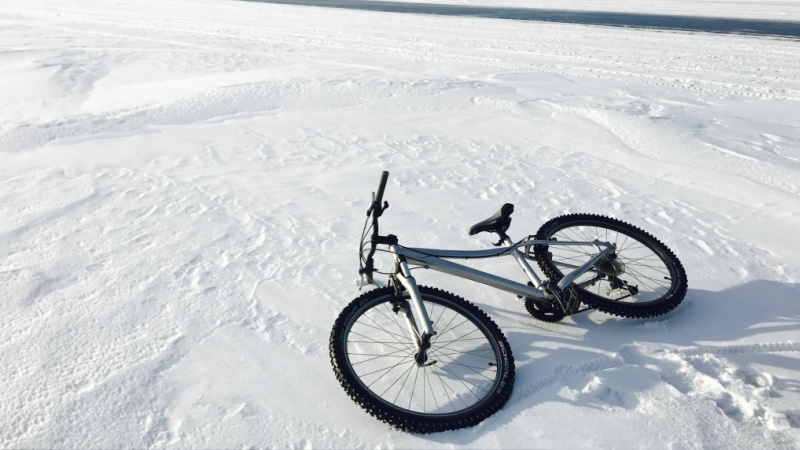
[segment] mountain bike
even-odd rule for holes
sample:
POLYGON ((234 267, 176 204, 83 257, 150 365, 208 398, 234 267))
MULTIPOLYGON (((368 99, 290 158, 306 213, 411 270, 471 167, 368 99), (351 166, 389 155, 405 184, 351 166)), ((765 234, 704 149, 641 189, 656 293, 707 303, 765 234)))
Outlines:
POLYGON ((481 283, 517 295, 534 318, 552 323, 590 308, 625 317, 640 318, 656 316, 674 309, 687 294, 687 278, 681 263, 672 251, 645 231, 616 219, 590 214, 570 214, 547 221, 536 233, 514 243, 507 233, 515 206, 505 203, 496 214, 470 227, 469 234, 494 233, 499 238, 492 250, 448 250, 405 247, 394 234, 379 235, 379 219, 390 205, 383 198, 389 173, 383 171, 377 192, 373 193, 360 243, 360 275, 365 284, 377 284, 373 257, 378 250, 390 253, 394 266, 388 274, 388 282, 357 297, 338 315, 329 340, 330 355, 336 377, 351 399, 376 418, 405 431, 427 433, 473 426, 498 411, 510 397, 515 378, 512 350, 499 327, 481 309, 457 295, 435 288, 417 285, 410 266, 421 267, 481 283), (455 259, 491 258, 512 256, 528 280, 525 284, 449 261, 455 259), (546 277, 540 278, 528 261, 535 261, 546 277))

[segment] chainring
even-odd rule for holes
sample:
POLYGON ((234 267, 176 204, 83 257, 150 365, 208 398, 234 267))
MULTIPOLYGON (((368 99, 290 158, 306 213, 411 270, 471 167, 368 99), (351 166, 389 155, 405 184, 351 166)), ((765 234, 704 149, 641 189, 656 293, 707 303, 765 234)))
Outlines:
POLYGON ((535 318, 542 321, 551 323, 558 322, 563 319, 566 315, 563 311, 557 304, 538 301, 529 297, 525 297, 525 309, 535 318))

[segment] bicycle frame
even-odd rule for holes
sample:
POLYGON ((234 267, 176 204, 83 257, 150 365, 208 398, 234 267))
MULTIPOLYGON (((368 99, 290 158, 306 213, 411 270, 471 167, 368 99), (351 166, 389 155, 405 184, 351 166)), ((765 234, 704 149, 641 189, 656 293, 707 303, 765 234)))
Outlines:
MULTIPOLYGON (((388 245, 395 261, 395 268, 392 278, 396 282, 394 288, 399 291, 398 282, 410 295, 409 308, 397 308, 404 314, 406 322, 413 336, 417 336, 417 344, 422 353, 429 345, 430 337, 436 334, 431 321, 424 306, 415 278, 411 275, 409 264, 420 266, 470 280, 522 296, 541 301, 555 301, 566 314, 567 308, 562 298, 565 289, 574 281, 615 250, 615 245, 597 240, 586 241, 526 240, 516 244, 504 233, 511 218, 507 218, 506 227, 498 231, 502 241, 506 246, 501 248, 472 251, 447 250, 405 247, 398 244, 397 237, 392 235, 384 236, 379 235, 378 219, 389 206, 387 202, 383 202, 383 196, 389 173, 384 170, 377 192, 373 194, 372 202, 367 214, 368 219, 372 217, 372 236, 370 241, 371 247, 360 273, 367 276, 368 282, 372 283, 373 257, 377 245, 388 245), (540 279, 529 265, 519 247, 532 245, 565 246, 592 246, 598 250, 597 254, 581 266, 561 265, 574 269, 554 285, 540 279), (505 278, 448 261, 446 259, 475 259, 512 255, 530 281, 530 285, 522 284, 505 278)), ((580 283, 579 288, 595 282, 601 275, 580 283)), ((511 210, 507 214, 513 213, 513 204, 511 210)), ((362 235, 362 253, 364 235, 362 235)))
POLYGON ((497 212, 467 228, 468 236, 490 235, 494 246, 479 250, 449 250, 404 246, 395 234, 379 234, 379 219, 390 206, 383 198, 389 173, 383 170, 377 191, 373 192, 359 244, 359 287, 374 283, 378 288, 357 295, 337 316, 328 342, 333 370, 341 386, 358 405, 374 417, 404 431, 428 433, 474 426, 502 408, 513 394, 516 367, 510 343, 496 322, 479 306, 455 293, 433 286, 418 285, 413 269, 422 268, 480 283, 517 296, 527 312, 535 319, 551 324, 584 311, 596 310, 623 317, 649 318, 675 309, 687 294, 687 278, 683 266, 673 252, 652 235, 634 225, 615 218, 589 213, 566 213, 544 222, 535 233, 515 243, 508 235, 515 206, 505 202, 497 212), (513 264, 499 264, 493 258, 512 256, 525 276, 507 273, 513 264), (453 260, 488 259, 484 266, 453 260), (373 257, 380 251, 377 269, 373 257), (376 281, 374 274, 389 277, 376 281))
POLYGON ((614 250, 614 246, 607 242, 595 241, 563 241, 529 240, 515 244, 507 237, 503 240, 507 247, 473 251, 447 250, 405 247, 395 244, 389 246, 390 251, 394 256, 396 267, 394 276, 410 294, 411 300, 410 304, 417 318, 416 323, 422 324, 421 336, 431 336, 436 334, 431 322, 423 305, 415 279, 410 273, 409 264, 419 266, 473 281, 522 296, 544 301, 557 299, 562 309, 566 308, 560 300, 533 271, 519 247, 531 245, 574 246, 592 246, 599 250, 597 254, 581 266, 569 266, 575 269, 563 277, 557 284, 558 292, 563 291, 567 286, 614 250), (446 259, 475 259, 502 256, 512 256, 534 286, 523 284, 486 272, 448 261, 446 259))

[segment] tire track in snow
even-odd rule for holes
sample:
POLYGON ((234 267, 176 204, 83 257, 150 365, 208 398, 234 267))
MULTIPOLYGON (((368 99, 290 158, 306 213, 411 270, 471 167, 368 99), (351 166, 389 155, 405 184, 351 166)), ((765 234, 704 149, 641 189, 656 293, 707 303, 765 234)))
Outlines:
MULTIPOLYGON (((520 402, 558 381, 563 380, 569 377, 577 376, 614 368, 621 367, 626 364, 626 358, 619 353, 615 353, 611 356, 600 358, 576 365, 558 367, 553 374, 516 389, 509 402, 509 406, 520 402)), ((667 351, 686 356, 691 356, 707 354, 716 355, 733 355, 790 352, 800 352, 800 343, 785 342, 781 343, 771 343, 749 344, 722 346, 707 346, 667 351)))
POLYGON ((559 367, 550 375, 516 390, 509 403, 511 416, 531 417, 542 412, 523 412, 537 407, 539 402, 523 402, 541 391, 540 401, 547 405, 555 403, 554 411, 568 412, 578 408, 596 408, 609 422, 609 430, 617 426, 612 423, 621 420, 651 429, 653 423, 668 420, 671 427, 685 430, 685 434, 677 439, 674 433, 656 428, 652 429, 670 448, 676 444, 702 447, 751 448, 762 446, 773 448, 797 448, 800 429, 796 382, 793 377, 797 356, 766 356, 781 353, 800 352, 800 342, 770 342, 757 344, 712 345, 687 348, 657 348, 634 344, 622 346, 616 354, 579 364, 559 367))
MULTIPOLYGON (((773 342, 769 343, 745 344, 718 346, 703 346, 680 349, 655 349, 632 345, 625 346, 611 356, 600 358, 575 365, 561 366, 548 376, 516 388, 506 408, 518 404, 541 391, 559 382, 577 378, 603 371, 628 366, 645 368, 644 359, 653 358, 666 361, 670 357, 677 357, 683 360, 697 356, 710 355, 719 356, 767 354, 789 352, 800 352, 800 343, 794 342, 773 342)), ((731 395, 723 393, 722 399, 718 399, 719 406, 727 415, 732 417, 741 416, 741 411, 725 399, 731 395)), ((682 386, 688 380, 675 380, 673 375, 662 375, 662 380, 685 394, 690 394, 691 388, 682 386)), ((749 380, 748 375, 751 379, 753 374, 744 374, 745 380, 750 385, 762 387, 763 382, 749 380)), ((789 411, 786 416, 790 423, 793 411, 789 411)), ((665 368, 659 365, 659 370, 665 368)))

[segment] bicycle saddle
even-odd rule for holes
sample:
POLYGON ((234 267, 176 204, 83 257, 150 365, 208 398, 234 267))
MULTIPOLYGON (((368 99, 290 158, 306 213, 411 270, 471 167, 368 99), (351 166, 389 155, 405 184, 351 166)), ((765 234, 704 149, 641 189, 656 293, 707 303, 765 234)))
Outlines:
POLYGON ((487 219, 480 222, 469 228, 469 235, 474 235, 484 231, 493 232, 504 232, 509 228, 511 220, 510 216, 514 210, 513 204, 505 203, 497 213, 487 219))

